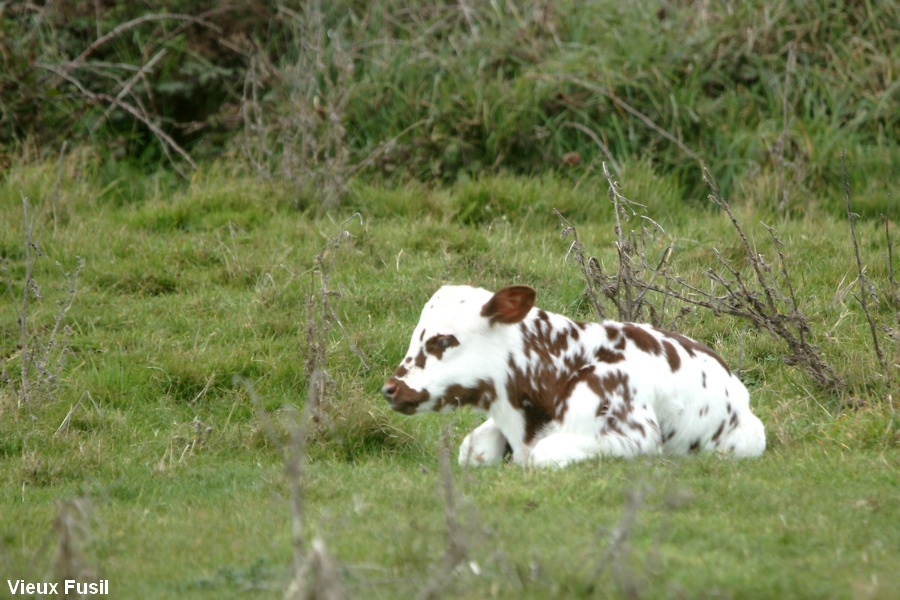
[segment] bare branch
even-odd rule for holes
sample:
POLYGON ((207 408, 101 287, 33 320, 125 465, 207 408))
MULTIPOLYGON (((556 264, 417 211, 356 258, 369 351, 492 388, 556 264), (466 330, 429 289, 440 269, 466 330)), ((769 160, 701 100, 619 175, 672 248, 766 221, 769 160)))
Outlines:
POLYGON ((864 313, 869 324, 875 353, 880 365, 885 373, 887 373, 887 364, 879 344, 876 324, 869 310, 868 301, 870 297, 877 304, 878 300, 873 286, 866 276, 858 243, 855 227, 855 220, 856 214, 852 212, 849 176, 846 168, 845 151, 841 153, 841 163, 844 183, 846 208, 858 271, 858 279, 860 287, 859 300, 864 313))
POLYGON ((148 127, 161 142, 163 148, 167 153, 169 148, 175 151, 196 170, 198 166, 189 154, 173 139, 166 133, 145 113, 124 101, 107 94, 96 93, 87 88, 78 80, 62 70, 55 65, 46 63, 38 63, 37 66, 59 75, 77 87, 82 94, 92 101, 112 104, 124 110, 148 127))
POLYGON ((574 259, 579 266, 581 270, 583 278, 587 286, 586 291, 597 316, 601 320, 606 318, 603 308, 594 290, 595 278, 590 269, 589 264, 584 255, 584 247, 578 238, 577 229, 554 207, 553 212, 564 225, 560 236, 564 239, 571 235, 573 237, 573 241, 566 256, 574 255, 574 259))
POLYGON ((571 121, 566 121, 560 124, 560 127, 570 127, 578 130, 588 135, 603 153, 606 157, 606 158, 617 172, 621 171, 620 166, 614 158, 609 148, 594 131, 582 124, 571 121))
POLYGON ((604 88, 573 76, 563 75, 556 76, 546 75, 540 75, 537 77, 559 81, 564 81, 584 88, 590 91, 603 96, 607 98, 627 112, 636 117, 649 128, 655 131, 676 145, 686 155, 696 161, 703 162, 698 154, 689 148, 679 139, 659 126, 654 121, 638 110, 633 107, 620 97, 607 88, 604 88))
MULTIPOLYGON (((223 32, 220 27, 200 17, 184 14, 163 13, 145 15, 121 24, 89 45, 82 53, 69 63, 67 68, 58 74, 65 78, 73 68, 81 65, 85 59, 101 46, 127 31, 147 22, 156 21, 172 20, 185 21, 189 23, 203 25, 219 33, 223 32)), ((219 10, 205 13, 209 15, 219 10)))
POLYGON ((451 447, 449 426, 443 431, 440 455, 440 468, 446 526, 447 530, 447 548, 442 559, 436 566, 429 580, 418 596, 419 600, 428 600, 438 597, 440 591, 446 581, 459 565, 468 557, 470 544, 459 517, 459 499, 455 490, 450 457, 451 447))

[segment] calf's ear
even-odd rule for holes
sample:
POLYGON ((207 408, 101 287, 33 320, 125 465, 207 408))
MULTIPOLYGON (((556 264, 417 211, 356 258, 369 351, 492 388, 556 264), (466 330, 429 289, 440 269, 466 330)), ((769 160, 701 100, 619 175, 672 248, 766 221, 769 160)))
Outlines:
POLYGON ((522 321, 534 305, 536 297, 536 292, 533 288, 526 286, 508 286, 497 291, 487 303, 482 307, 481 316, 490 319, 491 325, 495 322, 506 324, 513 324, 522 321))

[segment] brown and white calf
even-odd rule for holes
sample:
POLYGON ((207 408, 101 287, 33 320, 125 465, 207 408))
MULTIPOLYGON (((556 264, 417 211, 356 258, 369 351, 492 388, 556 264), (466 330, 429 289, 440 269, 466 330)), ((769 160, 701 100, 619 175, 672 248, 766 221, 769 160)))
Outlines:
POLYGON ((630 456, 663 452, 679 454, 710 449, 743 457, 760 455, 765 450, 765 432, 761 421, 750 411, 748 390, 719 357, 705 345, 681 335, 641 324, 612 322, 582 323, 534 307, 536 292, 528 286, 508 286, 495 293, 467 286, 444 286, 426 304, 404 360, 381 390, 393 409, 405 414, 444 412, 465 404, 486 411, 490 417, 463 440, 458 458, 461 464, 499 464, 511 448, 514 463, 541 466, 559 466, 596 456, 630 456))

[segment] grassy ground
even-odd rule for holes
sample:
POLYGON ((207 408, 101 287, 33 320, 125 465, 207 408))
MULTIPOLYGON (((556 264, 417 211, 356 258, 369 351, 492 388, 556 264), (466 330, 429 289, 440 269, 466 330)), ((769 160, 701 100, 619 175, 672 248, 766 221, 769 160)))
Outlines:
MULTIPOLYGON (((0 388, 0 568, 7 577, 41 581, 81 561, 110 581, 111 597, 186 598, 279 597, 288 584, 292 551, 289 497, 280 449, 265 428, 286 439, 292 418, 284 406, 301 406, 307 390, 307 296, 319 286, 313 260, 343 226, 352 236, 334 253, 329 285, 343 294, 331 300, 348 336, 333 327, 326 348, 328 370, 335 383, 326 408, 329 423, 312 428, 304 485, 305 540, 320 534, 338 562, 338 573, 353 597, 409 598, 423 589, 441 563, 448 542, 440 451, 445 428, 454 447, 480 419, 472 413, 411 419, 390 413, 377 390, 402 356, 422 304, 442 282, 466 282, 493 288, 513 282, 534 285, 543 308, 591 319, 582 281, 550 209, 556 206, 577 226, 584 245, 609 269, 615 267, 611 208, 602 179, 490 177, 440 189, 355 182, 344 208, 326 217, 296 211, 291 189, 211 164, 186 184, 164 175, 104 174, 90 158, 73 153, 64 163, 58 192, 56 163, 15 167, 0 189, 0 255, 4 260, 0 355, 9 379, 0 388), (32 294, 26 319, 29 348, 48 360, 55 383, 30 370, 31 394, 26 403, 21 396, 21 304, 27 264, 21 193, 30 198, 31 236, 44 255, 32 260, 42 299, 32 294), (60 322, 70 330, 53 349, 47 344, 79 256, 85 259, 72 304, 60 322), (251 381, 269 416, 260 417, 246 389, 231 381, 238 373, 251 381), (363 352, 367 369, 347 341, 363 352)), ((467 557, 440 590, 439 597, 891 598, 900 584, 895 562, 900 549, 900 468, 896 414, 897 345, 879 334, 895 380, 888 382, 872 351, 872 338, 856 297, 856 267, 847 222, 815 207, 788 219, 765 209, 768 182, 747 180, 732 205, 754 244, 769 258, 775 252, 760 220, 778 229, 801 307, 810 318, 815 343, 847 384, 839 393, 824 393, 799 369, 783 364, 784 346, 738 320, 696 310, 681 321, 681 330, 710 344, 741 372, 767 430, 771 447, 760 460, 735 462, 703 456, 593 461, 562 472, 533 472, 510 466, 473 472, 451 470, 467 557)), ((648 213, 667 231, 650 250, 675 247, 672 263, 681 275, 701 283, 707 268, 717 268, 713 247, 745 269, 741 247, 727 218, 704 199, 680 197, 678 181, 660 176, 644 161, 628 161, 619 174, 627 196, 648 206, 648 213)), ((890 299, 883 224, 875 218, 857 222, 861 251, 882 302, 871 310, 882 325, 893 326, 897 307, 890 299)))

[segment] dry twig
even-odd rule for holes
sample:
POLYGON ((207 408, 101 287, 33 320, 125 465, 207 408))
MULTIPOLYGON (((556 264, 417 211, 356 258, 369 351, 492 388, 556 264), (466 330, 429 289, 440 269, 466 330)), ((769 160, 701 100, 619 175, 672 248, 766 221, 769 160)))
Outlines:
POLYGON ((878 298, 873 285, 865 275, 865 270, 862 260, 855 228, 855 220, 856 214, 852 212, 849 177, 846 167, 845 152, 842 152, 841 161, 845 193, 846 212, 848 217, 858 272, 858 279, 860 287, 859 301, 869 325, 873 342, 873 348, 882 370, 887 374, 888 370, 886 361, 880 347, 876 324, 869 309, 869 299, 878 306, 878 298))
POLYGON ((290 493, 291 524, 293 556, 291 581, 285 593, 286 600, 341 600, 347 596, 333 560, 323 540, 316 536, 307 550, 304 533, 304 497, 305 467, 307 459, 307 426, 311 416, 311 406, 325 373, 317 371, 312 374, 308 390, 307 400, 300 418, 292 408, 292 414, 289 443, 284 444, 276 433, 268 414, 250 382, 242 376, 234 376, 234 384, 243 387, 249 396, 258 418, 271 442, 281 450, 284 460, 284 470, 290 493))
POLYGON ((455 489, 450 457, 451 453, 450 433, 449 426, 443 432, 440 456, 440 468, 445 520, 447 531, 447 547, 441 560, 435 567, 427 583, 418 595, 419 600, 428 600, 438 597, 440 591, 457 567, 465 561, 469 555, 470 541, 459 516, 460 506, 460 500, 455 489))
POLYGON ((688 147, 678 138, 661 127, 643 113, 636 109, 619 96, 610 90, 573 76, 563 75, 556 76, 542 75, 540 77, 557 81, 564 81, 581 87, 589 91, 606 97, 619 107, 635 117, 648 127, 673 143, 686 155, 692 159, 702 163, 700 156, 688 147))
MULTIPOLYGON (((708 269, 707 275, 718 289, 718 293, 709 292, 689 283, 683 278, 669 273, 667 264, 672 252, 671 247, 666 247, 655 269, 649 265, 646 258, 648 231, 643 227, 640 236, 633 231, 625 235, 621 218, 635 215, 634 205, 621 194, 618 182, 614 181, 604 165, 604 173, 609 184, 609 196, 615 208, 618 263, 616 275, 603 275, 596 258, 585 259, 584 249, 576 236, 567 256, 573 252, 588 286, 588 292, 599 316, 603 319, 604 314, 594 290, 615 301, 620 320, 643 320, 645 309, 653 325, 662 326, 667 298, 681 303, 678 319, 694 306, 706 308, 717 314, 727 314, 750 321, 753 325, 787 344, 789 352, 784 359, 787 363, 801 366, 823 389, 839 390, 845 383, 822 358, 818 348, 812 342, 809 321, 799 308, 781 242, 773 228, 766 226, 778 252, 781 285, 762 255, 754 250, 737 218, 723 199, 718 186, 707 170, 704 175, 712 193, 708 197, 727 214, 740 240, 753 275, 750 280, 713 248, 721 270, 708 269), (662 300, 659 307, 647 302, 648 291, 658 294, 662 300), (664 285, 654 283, 659 274, 664 277, 664 285)), ((574 227, 556 211, 556 215, 564 222, 563 236, 574 235, 574 227)), ((662 231, 652 220, 648 219, 655 227, 655 231, 662 231)))
POLYGON ((554 208, 554 213, 564 226, 561 235, 564 239, 570 235, 574 238, 566 257, 572 256, 579 265, 587 285, 586 292, 598 317, 602 320, 608 317, 600 301, 601 296, 609 299, 615 304, 616 316, 619 320, 630 321, 647 318, 655 325, 662 325, 664 310, 649 303, 647 293, 658 275, 664 272, 672 252, 672 247, 665 248, 655 268, 648 263, 647 256, 648 245, 658 233, 665 233, 657 223, 645 215, 640 215, 643 221, 650 224, 651 228, 641 226, 639 233, 634 230, 626 232, 623 221, 638 215, 638 208, 643 211, 646 207, 625 197, 622 193, 620 184, 614 180, 604 162, 602 168, 608 183, 608 197, 613 206, 615 218, 616 248, 618 258, 616 274, 606 275, 596 257, 585 257, 584 248, 578 237, 576 228, 554 208))
POLYGON ((350 348, 357 356, 364 369, 368 371, 369 367, 362 352, 356 345, 342 324, 333 305, 333 298, 344 298, 340 291, 331 288, 331 275, 338 252, 344 242, 352 237, 346 227, 349 222, 357 218, 362 225, 362 217, 360 213, 356 213, 341 223, 340 231, 329 240, 314 260, 314 266, 309 272, 314 279, 318 275, 319 282, 318 286, 312 285, 307 297, 306 373, 311 382, 313 373, 320 371, 323 377, 316 384, 315 394, 312 398, 311 410, 313 418, 323 421, 326 417, 324 410, 327 393, 331 380, 327 370, 327 349, 332 325, 337 325, 350 348))

